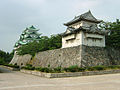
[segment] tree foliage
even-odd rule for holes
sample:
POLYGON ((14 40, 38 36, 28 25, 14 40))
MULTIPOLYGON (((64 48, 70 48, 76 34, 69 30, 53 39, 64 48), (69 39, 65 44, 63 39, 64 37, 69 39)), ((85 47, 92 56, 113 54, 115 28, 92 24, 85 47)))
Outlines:
POLYGON ((29 44, 23 45, 17 49, 17 54, 20 55, 30 54, 30 55, 34 56, 36 52, 37 53, 43 51, 49 50, 56 49, 60 48, 62 44, 61 36, 59 35, 52 35, 50 38, 46 36, 41 36, 39 41, 37 43, 36 41, 28 43, 29 44))
POLYGON ((115 22, 101 22, 103 23, 99 26, 103 29, 110 30, 111 31, 110 35, 106 36, 106 46, 117 48, 119 48, 120 46, 120 22, 118 18, 115 22))
POLYGON ((1 49, 0 52, 0 64, 8 64, 11 60, 13 56, 13 52, 10 53, 2 51, 1 49))

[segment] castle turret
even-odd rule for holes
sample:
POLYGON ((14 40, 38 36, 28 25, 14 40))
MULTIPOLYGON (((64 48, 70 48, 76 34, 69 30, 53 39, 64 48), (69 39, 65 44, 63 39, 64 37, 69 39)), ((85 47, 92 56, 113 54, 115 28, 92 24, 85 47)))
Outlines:
POLYGON ((91 12, 92 11, 89 11, 85 13, 75 17, 74 19, 64 24, 64 25, 68 27, 67 28, 66 32, 65 32, 61 35, 63 36, 62 39, 62 48, 77 46, 81 45, 92 46, 105 47, 105 35, 109 34, 108 33, 108 31, 106 30, 102 30, 97 27, 97 24, 101 22, 103 20, 99 20, 94 17, 91 12))

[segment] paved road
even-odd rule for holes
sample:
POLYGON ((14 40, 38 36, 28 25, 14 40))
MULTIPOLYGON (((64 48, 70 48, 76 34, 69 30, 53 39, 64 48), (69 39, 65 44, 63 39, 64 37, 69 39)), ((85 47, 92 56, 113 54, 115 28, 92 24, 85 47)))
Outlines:
MULTIPOLYGON (((36 76, 26 74, 18 72, 11 72, 8 70, 9 73, 8 74, 4 68, 5 72, 6 73, 0 73, 0 90, 120 90, 120 74, 114 74, 104 75, 88 76, 77 77, 65 78, 55 78, 53 79, 43 78, 36 76)), ((0 71, 2 69, 3 71, 3 68, 0 67, 0 71)))

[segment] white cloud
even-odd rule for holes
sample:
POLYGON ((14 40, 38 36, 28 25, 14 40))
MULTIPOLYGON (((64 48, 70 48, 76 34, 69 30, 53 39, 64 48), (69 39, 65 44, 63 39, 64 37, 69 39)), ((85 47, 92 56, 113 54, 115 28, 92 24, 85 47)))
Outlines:
POLYGON ((46 0, 11 0, 12 2, 21 4, 34 6, 39 5, 40 5, 46 2, 46 0))
POLYGON ((99 3, 100 5, 100 1, 96 0, 86 0, 79 2, 78 4, 78 1, 75 5, 76 8, 83 8, 81 9, 88 8, 93 8, 97 6, 99 3))

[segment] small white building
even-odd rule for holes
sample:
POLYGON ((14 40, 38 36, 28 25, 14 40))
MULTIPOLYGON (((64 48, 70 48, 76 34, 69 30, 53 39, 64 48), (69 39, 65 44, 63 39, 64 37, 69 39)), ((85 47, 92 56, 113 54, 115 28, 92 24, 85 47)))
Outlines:
POLYGON ((97 24, 101 22, 101 20, 96 19, 91 13, 91 11, 89 11, 85 13, 75 17, 74 19, 69 22, 64 24, 66 27, 67 25, 67 28, 66 33, 65 31, 62 35, 62 48, 64 48, 76 46, 81 45, 92 46, 105 47, 105 35, 109 33, 107 32, 109 31, 101 30, 97 27, 97 24))

